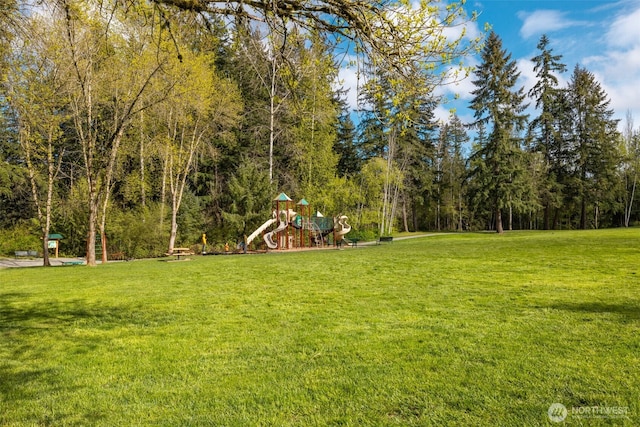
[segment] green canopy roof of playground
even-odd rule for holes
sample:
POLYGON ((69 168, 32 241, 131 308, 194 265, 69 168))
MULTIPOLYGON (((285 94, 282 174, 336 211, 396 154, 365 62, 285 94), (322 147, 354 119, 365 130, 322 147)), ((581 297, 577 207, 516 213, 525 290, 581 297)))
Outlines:
POLYGON ((282 192, 273 200, 275 201, 293 201, 283 192, 282 192))

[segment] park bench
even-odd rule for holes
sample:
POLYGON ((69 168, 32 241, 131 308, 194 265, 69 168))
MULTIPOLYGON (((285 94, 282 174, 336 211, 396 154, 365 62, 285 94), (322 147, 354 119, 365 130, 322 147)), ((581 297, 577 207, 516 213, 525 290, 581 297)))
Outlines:
POLYGON ((38 256, 38 252, 33 250, 18 250, 14 252, 14 254, 15 258, 28 257, 36 257, 38 256))
POLYGON ((378 239, 378 244, 385 243, 391 243, 393 240, 393 236, 380 236, 378 239))
POLYGON ((83 265, 84 263, 84 261, 76 260, 78 261, 64 261, 63 260, 62 265, 66 266, 71 265, 83 265))
POLYGON ((175 256, 178 261, 182 258, 180 257, 185 257, 190 255, 194 255, 194 252, 189 248, 174 248, 172 252, 171 253, 167 253, 164 255, 169 256, 175 256))

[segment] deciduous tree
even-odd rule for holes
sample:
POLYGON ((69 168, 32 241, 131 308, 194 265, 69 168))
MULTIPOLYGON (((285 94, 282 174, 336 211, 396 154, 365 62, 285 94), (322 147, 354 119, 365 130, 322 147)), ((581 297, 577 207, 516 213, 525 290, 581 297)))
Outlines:
POLYGON ((210 59, 185 50, 181 61, 170 60, 165 68, 165 77, 172 82, 173 90, 170 99, 157 110, 158 118, 165 126, 163 163, 171 202, 171 231, 168 246, 169 254, 173 251, 177 236, 178 228, 177 217, 188 182, 188 177, 192 173, 195 160, 206 144, 212 144, 231 130, 238 119, 241 105, 235 86, 226 80, 219 77, 211 67, 210 59))
POLYGON ((40 227, 44 265, 49 266, 48 238, 52 220, 53 203, 56 182, 64 156, 63 134, 61 125, 68 119, 66 111, 66 90, 61 69, 64 65, 60 57, 60 43, 44 34, 50 27, 46 21, 40 18, 33 18, 28 25, 23 27, 25 34, 15 46, 6 81, 7 97, 18 126, 18 138, 29 178, 32 198, 40 227))
MULTIPOLYGON (((147 41, 155 40, 151 25, 142 35, 135 30, 140 28, 139 22, 127 22, 126 15, 122 15, 116 5, 107 3, 89 4, 73 0, 63 0, 59 6, 63 24, 62 31, 66 46, 67 63, 71 64, 71 70, 67 77, 69 86, 70 109, 75 136, 82 151, 85 175, 88 185, 88 201, 89 215, 87 241, 87 265, 96 265, 95 254, 96 231, 101 232, 103 245, 102 257, 105 262, 107 257, 104 235, 106 217, 120 145, 127 129, 141 111, 165 99, 172 86, 159 79, 169 58, 176 58, 174 50, 168 52, 166 36, 156 44, 140 42, 138 37, 147 37, 147 41)), ((151 20, 155 17, 148 9, 141 7, 135 11, 151 20)))

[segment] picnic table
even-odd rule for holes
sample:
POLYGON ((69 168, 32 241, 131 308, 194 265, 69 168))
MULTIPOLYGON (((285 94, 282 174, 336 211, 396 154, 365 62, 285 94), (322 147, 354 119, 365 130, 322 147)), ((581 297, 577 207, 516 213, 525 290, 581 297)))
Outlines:
POLYGON ((164 255, 169 256, 175 256, 178 261, 182 258, 180 257, 185 257, 190 255, 194 255, 194 252, 189 248, 173 248, 173 251, 164 255))

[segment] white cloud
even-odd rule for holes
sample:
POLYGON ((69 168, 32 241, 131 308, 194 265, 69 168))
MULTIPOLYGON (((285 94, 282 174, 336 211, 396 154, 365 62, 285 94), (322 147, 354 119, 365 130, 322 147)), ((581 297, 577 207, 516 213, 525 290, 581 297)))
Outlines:
POLYGON ((452 99, 454 98, 462 100, 468 100, 472 99, 471 90, 472 92, 475 88, 472 82, 475 77, 472 72, 468 77, 454 82, 450 82, 436 89, 436 96, 444 96, 445 98, 452 99))
POLYGON ((520 35, 525 39, 547 33, 564 29, 575 26, 582 25, 583 23, 571 20, 566 18, 566 13, 555 10, 538 10, 533 12, 519 12, 518 17, 523 20, 523 24, 520 30, 520 35))
POLYGON ((452 26, 448 26, 443 28, 443 34, 447 40, 452 41, 460 39, 464 34, 463 40, 468 41, 481 37, 482 37, 483 33, 480 29, 477 21, 468 20, 468 21, 454 23, 452 26))
POLYGON ((618 116, 624 115, 627 110, 634 111, 636 115, 640 114, 640 45, 630 50, 611 52, 607 55, 606 59, 595 72, 596 76, 609 96, 612 102, 612 107, 616 112, 618 116))
POLYGON ((606 84, 603 85, 604 89, 611 99, 611 108, 615 111, 617 119, 625 116, 627 111, 630 111, 636 119, 640 118, 640 86, 637 82, 631 82, 628 84, 610 86, 606 84))
POLYGON ((439 105, 435 108, 434 113, 434 117, 435 121, 439 122, 446 123, 449 121, 450 113, 451 115, 451 110, 446 108, 442 105, 439 105))
POLYGON ((607 42, 610 46, 623 48, 629 46, 629 45, 640 44, 640 8, 631 13, 625 14, 618 17, 611 25, 606 35, 607 42))
POLYGON ((606 50, 598 55, 594 55, 584 59, 583 63, 596 77, 601 84, 611 100, 611 107, 616 111, 616 117, 621 118, 630 110, 635 117, 640 116, 640 6, 636 3, 634 9, 623 8, 617 17, 612 20, 605 32, 606 50))
POLYGON ((529 92, 537 82, 536 72, 534 70, 534 64, 530 59, 524 58, 517 61, 517 68, 520 72, 519 85, 524 87, 525 94, 529 92))
POLYGON ((613 81, 629 81, 640 77, 640 44, 624 50, 610 50, 606 55, 586 58, 584 62, 586 66, 592 66, 604 74, 607 79, 613 81))
POLYGON ((335 84, 335 89, 344 89, 348 90, 346 96, 347 104, 352 111, 357 109, 358 101, 358 83, 359 85, 358 72, 356 66, 347 65, 340 68, 338 74, 338 80, 335 84))

